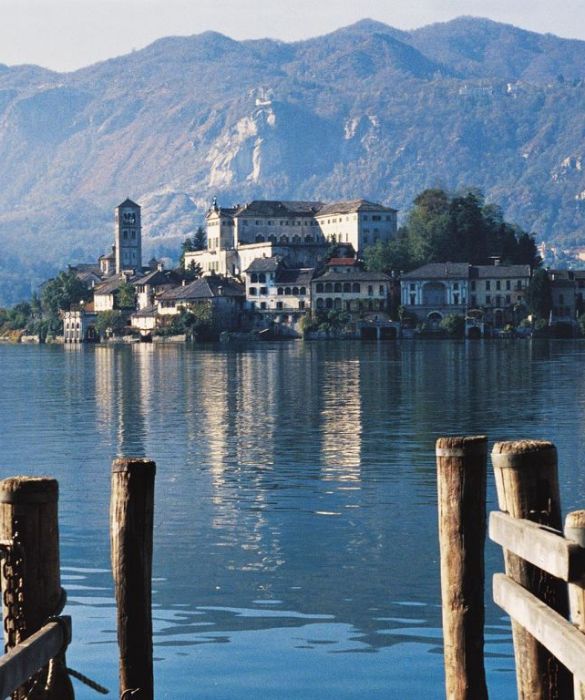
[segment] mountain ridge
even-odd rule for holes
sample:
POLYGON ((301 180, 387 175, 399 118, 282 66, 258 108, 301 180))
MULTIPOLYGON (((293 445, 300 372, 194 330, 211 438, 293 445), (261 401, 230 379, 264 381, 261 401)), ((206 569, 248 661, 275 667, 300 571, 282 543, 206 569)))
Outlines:
POLYGON ((162 38, 139 50, 67 73, 57 73, 30 65, 0 69, 0 233, 4 254, 0 261, 0 300, 11 300, 30 291, 29 278, 35 283, 64 263, 94 259, 112 244, 112 209, 127 196, 144 205, 145 254, 174 252, 183 236, 196 228, 214 195, 227 204, 254 198, 329 200, 364 196, 405 210, 421 189, 439 184, 452 189, 478 185, 490 200, 502 205, 507 218, 534 232, 539 240, 585 247, 585 166, 583 112, 585 93, 585 42, 539 34, 489 20, 465 17, 406 32, 367 18, 323 36, 289 43, 268 39, 237 41, 217 32, 162 38))

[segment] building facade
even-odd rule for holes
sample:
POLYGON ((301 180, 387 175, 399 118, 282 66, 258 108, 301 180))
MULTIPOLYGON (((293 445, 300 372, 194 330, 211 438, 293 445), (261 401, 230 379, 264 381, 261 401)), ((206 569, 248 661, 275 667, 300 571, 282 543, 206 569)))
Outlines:
POLYGON ((452 314, 464 316, 472 310, 480 311, 485 322, 497 327, 517 321, 518 306, 524 304, 526 291, 531 278, 531 268, 527 265, 496 265, 477 266, 466 263, 447 263, 430 263, 401 276, 401 303, 405 310, 432 327, 438 326, 444 317, 452 314))
POLYGON ((396 234, 397 210, 362 199, 325 204, 314 201, 264 201, 259 200, 229 208, 219 207, 216 200, 206 216, 207 248, 202 251, 189 252, 185 254, 185 267, 192 263, 201 265, 204 274, 241 275, 250 265, 254 259, 279 255, 289 267, 306 268, 315 267, 323 257, 331 244, 345 244, 358 253, 365 247, 379 241, 386 241, 396 234))

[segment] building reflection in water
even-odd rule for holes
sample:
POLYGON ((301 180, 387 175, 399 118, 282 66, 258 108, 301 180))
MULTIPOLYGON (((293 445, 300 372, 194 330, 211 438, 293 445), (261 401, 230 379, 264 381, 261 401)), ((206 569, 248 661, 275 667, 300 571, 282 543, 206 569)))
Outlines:
POLYGON ((359 359, 335 359, 324 363, 321 391, 322 404, 321 415, 321 452, 322 474, 324 479, 355 482, 360 482, 361 462, 362 413, 361 374, 359 359))

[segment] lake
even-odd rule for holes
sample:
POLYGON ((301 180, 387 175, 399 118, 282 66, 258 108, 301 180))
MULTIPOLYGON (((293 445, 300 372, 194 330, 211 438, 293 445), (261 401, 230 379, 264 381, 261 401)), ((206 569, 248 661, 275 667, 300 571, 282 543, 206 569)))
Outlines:
MULTIPOLYGON (((157 461, 153 587, 156 698, 263 699, 444 698, 443 688, 434 442, 441 435, 486 433, 491 442, 528 436, 553 440, 558 447, 564 512, 585 506, 585 343, 569 341, 504 341, 298 342, 234 346, 140 345, 117 347, 0 346, 0 476, 46 474, 59 478, 62 576, 74 629, 67 663, 117 692, 117 657, 113 587, 110 570, 108 519, 111 460, 117 455, 145 455, 157 461)), ((491 696, 516 697, 509 622, 489 600, 491 574, 504 568, 498 547, 487 544, 486 661, 491 696)), ((489 468, 488 508, 495 509, 495 489, 489 468)), ((77 698, 98 697, 75 681, 77 698)))

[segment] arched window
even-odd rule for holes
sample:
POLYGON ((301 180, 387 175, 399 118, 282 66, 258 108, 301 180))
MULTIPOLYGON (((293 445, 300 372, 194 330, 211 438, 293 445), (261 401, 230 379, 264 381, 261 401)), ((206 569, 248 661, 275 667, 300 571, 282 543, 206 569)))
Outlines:
POLYGON ((274 234, 270 234, 272 235, 269 235, 268 240, 269 242, 276 243, 276 236, 274 234))
POLYGON ((325 292, 331 292, 333 291, 332 284, 330 283, 326 283, 325 286, 325 292))
POLYGON ((306 295, 306 287, 301 287, 300 290, 300 295, 306 295))
POLYGON ((286 287, 285 290, 285 295, 290 295, 291 293, 291 289, 290 287, 286 287))
POLYGON ((265 238, 263 235, 259 234, 260 235, 257 235, 255 239, 257 243, 258 242, 265 242, 265 238))
POLYGON ((299 288, 297 287, 293 287, 292 292, 292 294, 298 296, 299 294, 299 288))
POLYGON ((322 309, 324 306, 324 302, 323 298, 318 298, 317 301, 317 307, 318 309, 322 309))
POLYGON ((316 284, 316 292, 319 293, 323 293, 323 283, 320 282, 316 284))
POLYGON ((257 273, 252 273, 251 276, 251 282, 253 283, 257 283, 258 281, 258 277, 257 273))
POLYGON ((336 293, 340 293, 342 290, 342 285, 340 282, 336 282, 334 286, 334 290, 336 293))
POLYGON ((290 241, 289 240, 288 236, 285 235, 280 237, 280 243, 282 244, 286 244, 290 241))
POLYGON ((305 238, 305 242, 308 243, 314 242, 313 241, 313 237, 310 235, 306 235, 305 238))
POLYGON ((301 243, 301 237, 297 235, 294 235, 292 239, 292 242, 295 243, 301 243))
POLYGON ((342 300, 339 298, 335 298, 334 303, 334 307, 336 310, 340 310, 342 307, 342 300))
POLYGON ((352 288, 353 293, 360 293, 361 291, 360 284, 358 283, 353 283, 352 288))
POLYGON ((351 283, 350 283, 347 282, 343 284, 343 292, 346 293, 350 293, 351 291, 351 283))
POLYGON ((333 307, 333 300, 330 298, 326 298, 325 303, 326 301, 326 308, 328 309, 332 309, 333 307))
POLYGON ((278 295, 283 295, 284 291, 282 287, 278 287, 277 292, 278 295))
POLYGON ((258 282, 261 283, 265 283, 266 281, 266 277, 265 273, 259 273, 258 278, 258 282))

